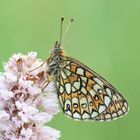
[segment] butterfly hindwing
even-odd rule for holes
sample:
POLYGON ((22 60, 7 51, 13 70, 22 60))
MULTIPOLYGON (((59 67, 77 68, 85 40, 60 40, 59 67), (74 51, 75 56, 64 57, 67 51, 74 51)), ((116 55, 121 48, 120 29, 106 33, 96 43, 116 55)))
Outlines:
POLYGON ((103 78, 95 72, 91 70, 87 67, 78 61, 72 58, 63 56, 61 63, 63 63, 63 67, 60 69, 60 73, 57 79, 58 84, 57 87, 58 95, 60 103, 64 113, 69 116, 75 119, 78 119, 83 120, 88 119, 100 121, 101 120, 105 121, 111 119, 117 118, 127 113, 128 107, 127 103, 122 95, 110 84, 103 78))
POLYGON ((112 100, 111 102, 105 111, 96 117, 94 120, 99 121, 103 121, 107 120, 105 121, 116 119, 122 116, 127 114, 128 110, 128 106, 127 102, 123 99, 121 98, 119 94, 112 94, 112 100))

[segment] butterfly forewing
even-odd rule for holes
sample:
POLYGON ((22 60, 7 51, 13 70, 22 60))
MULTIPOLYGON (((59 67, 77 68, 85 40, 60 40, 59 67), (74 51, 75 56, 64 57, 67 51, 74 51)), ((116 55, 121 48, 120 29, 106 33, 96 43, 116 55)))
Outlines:
POLYGON ((63 66, 60 70, 59 77, 58 75, 57 82, 58 82, 57 87, 58 95, 60 103, 64 113, 69 116, 75 119, 86 120, 84 119, 98 120, 96 121, 104 120, 102 121, 113 119, 123 115, 127 113, 128 107, 127 103, 123 96, 110 84, 103 78, 95 72, 90 69, 84 65, 80 62, 72 58, 63 56, 60 65, 62 64, 63 66))

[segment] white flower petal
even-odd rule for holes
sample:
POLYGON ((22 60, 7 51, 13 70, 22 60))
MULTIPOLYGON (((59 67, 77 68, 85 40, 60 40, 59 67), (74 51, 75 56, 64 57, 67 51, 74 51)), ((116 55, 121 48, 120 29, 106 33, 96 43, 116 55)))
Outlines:
POLYGON ((32 119, 33 120, 38 123, 43 124, 43 123, 48 122, 52 119, 52 115, 50 115, 44 112, 40 113, 39 113, 33 116, 32 119))
POLYGON ((5 99, 3 100, 8 100, 12 98, 14 95, 14 93, 10 91, 2 90, 0 90, 0 94, 1 98, 5 99))
POLYGON ((50 82, 46 88, 45 87, 44 92, 52 92, 56 91, 56 89, 54 85, 54 82, 50 82))
POLYGON ((36 86, 32 85, 28 87, 28 92, 32 95, 40 94, 41 93, 41 89, 36 86))
POLYGON ((10 113, 9 115, 6 111, 2 110, 1 112, 0 110, 0 121, 6 121, 10 119, 10 113))
POLYGON ((34 62, 36 61, 37 53, 35 52, 32 52, 28 53, 27 59, 28 61, 27 60, 28 64, 28 67, 31 67, 34 62))
POLYGON ((40 134, 38 136, 38 140, 57 140, 60 136, 60 131, 54 129, 47 126, 45 126, 40 129, 40 134))
POLYGON ((33 83, 33 81, 27 80, 26 81, 26 77, 21 76, 19 80, 19 86, 25 89, 32 85, 33 83))
POLYGON ((23 137, 27 139, 28 138, 29 139, 30 138, 32 134, 32 130, 28 128, 26 129, 23 127, 20 133, 22 139, 23 137))
POLYGON ((6 81, 11 82, 16 82, 17 80, 17 76, 13 74, 10 72, 4 72, 5 78, 6 76, 6 81))

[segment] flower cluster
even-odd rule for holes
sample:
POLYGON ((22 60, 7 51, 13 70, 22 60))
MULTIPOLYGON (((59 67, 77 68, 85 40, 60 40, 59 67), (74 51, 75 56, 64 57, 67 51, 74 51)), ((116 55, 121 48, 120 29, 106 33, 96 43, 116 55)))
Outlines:
POLYGON ((43 61, 37 58, 37 53, 31 52, 26 55, 20 54, 16 54, 11 57, 8 62, 4 64, 4 72, 0 74, 0 140, 57 140, 60 136, 60 131, 56 130, 45 125, 44 124, 50 121, 53 117, 53 115, 58 114, 59 110, 57 102, 57 97, 55 93, 55 88, 53 87, 53 83, 47 83, 47 72, 46 74, 47 66, 45 63, 41 66, 43 61))

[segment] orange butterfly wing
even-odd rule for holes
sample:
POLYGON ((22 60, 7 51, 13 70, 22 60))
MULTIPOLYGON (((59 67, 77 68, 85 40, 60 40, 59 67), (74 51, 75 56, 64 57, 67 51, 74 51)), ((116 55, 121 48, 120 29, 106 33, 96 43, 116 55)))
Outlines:
POLYGON ((60 69, 60 73, 57 79, 57 90, 59 99, 63 112, 67 115, 75 119, 85 120, 87 119, 101 121, 111 120, 119 117, 122 116, 127 113, 128 109, 128 105, 126 101, 122 95, 109 83, 103 78, 99 75, 80 62, 72 58, 63 56, 61 62, 60 67, 63 67, 60 69))

